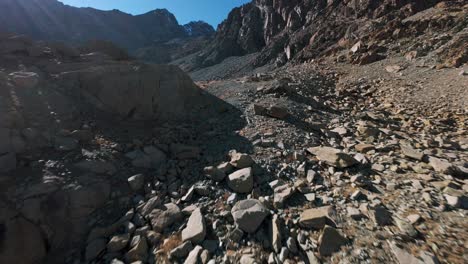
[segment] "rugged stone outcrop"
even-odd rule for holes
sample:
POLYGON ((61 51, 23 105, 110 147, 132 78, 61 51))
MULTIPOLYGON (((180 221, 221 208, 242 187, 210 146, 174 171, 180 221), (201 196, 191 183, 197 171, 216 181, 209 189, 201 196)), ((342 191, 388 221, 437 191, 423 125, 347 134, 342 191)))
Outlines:
POLYGON ((112 63, 93 66, 75 71, 61 74, 60 79, 80 92, 85 100, 96 106, 104 111, 116 114, 122 117, 137 119, 173 119, 180 118, 196 108, 196 104, 200 102, 201 92, 187 75, 175 66, 159 65, 149 65, 133 62, 131 63, 112 63))
MULTIPOLYGON (((216 64, 231 56, 239 56, 259 52, 253 64, 258 67, 270 63, 282 65, 291 60, 307 60, 336 53, 350 48, 360 40, 366 41, 361 45, 362 49, 349 60, 358 64, 365 64, 380 60, 385 57, 381 45, 390 42, 409 36, 419 35, 426 31, 442 30, 442 28, 460 30, 466 25, 466 17, 448 16, 446 13, 433 19, 415 22, 405 19, 423 10, 433 7, 441 0, 424 1, 420 0, 403 0, 329 1, 325 0, 311 1, 284 1, 255 0, 243 6, 232 10, 228 17, 219 27, 213 42, 189 62, 185 61, 183 67, 189 70, 194 70, 216 64), (458 24, 458 29, 452 27, 458 24)), ((450 63, 454 65, 460 65, 461 61, 467 61, 462 50, 450 57, 461 57, 450 63)), ((459 46, 461 42, 457 41, 453 46, 459 46)))
MULTIPOLYGON (((105 118, 106 122, 128 120, 132 122, 139 120, 164 123, 173 120, 183 121, 195 117, 215 105, 211 98, 194 84, 190 78, 176 66, 146 64, 130 60, 124 51, 106 42, 94 42, 81 49, 45 42, 35 42, 25 37, 5 34, 0 37, 0 187, 2 193, 0 200, 0 263, 52 263, 61 261, 61 252, 84 242, 89 231, 88 223, 95 212, 105 206, 111 198, 111 183, 121 172, 116 162, 103 160, 96 157, 78 154, 79 158, 67 161, 67 166, 76 176, 68 179, 66 173, 59 174, 54 170, 59 167, 56 158, 46 156, 45 152, 61 155, 75 151, 81 154, 81 148, 95 139, 89 125, 79 121, 90 116, 105 118), (45 158, 44 163, 30 163, 35 154, 45 158), (43 175, 39 167, 46 168, 43 175), (15 195, 6 195, 11 190, 15 195), (7 206, 10 202, 18 206, 7 206)), ((152 169, 162 169, 166 154, 152 145, 133 152, 147 156, 152 169)), ((97 236, 86 250, 86 259, 95 258, 105 249, 107 242, 97 236)), ((133 253, 129 253, 129 258, 133 259, 141 244, 131 242, 133 253)), ((139 188, 135 192, 144 189, 141 181, 139 188)))

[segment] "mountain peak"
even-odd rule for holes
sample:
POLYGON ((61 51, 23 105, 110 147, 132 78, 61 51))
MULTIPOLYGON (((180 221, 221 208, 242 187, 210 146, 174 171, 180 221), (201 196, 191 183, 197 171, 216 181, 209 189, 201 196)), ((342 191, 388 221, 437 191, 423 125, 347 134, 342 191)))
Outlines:
POLYGON ((133 50, 144 47, 156 42, 166 41, 176 38, 183 38, 197 36, 212 35, 214 31, 211 26, 197 22, 188 28, 179 24, 175 16, 166 9, 156 9, 143 14, 134 16, 118 10, 104 11, 91 8, 79 8, 65 5, 61 2, 54 0, 41 1, 37 0, 23 0, 19 1, 4 0, 0 2, 0 30, 23 34, 39 40, 62 41, 75 44, 97 39, 110 41, 121 47, 133 50))

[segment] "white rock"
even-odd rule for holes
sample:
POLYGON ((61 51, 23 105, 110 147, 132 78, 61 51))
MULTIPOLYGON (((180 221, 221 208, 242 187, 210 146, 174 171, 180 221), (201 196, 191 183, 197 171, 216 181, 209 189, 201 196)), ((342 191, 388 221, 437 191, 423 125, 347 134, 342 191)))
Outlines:
POLYGON ((234 192, 239 193, 248 193, 252 191, 253 187, 253 182, 254 184, 253 177, 252 168, 248 167, 250 168, 245 168, 237 171, 229 175, 228 180, 228 185, 234 192))
POLYGON ((136 192, 142 190, 143 188, 145 178, 143 174, 139 174, 132 176, 128 178, 128 182, 132 190, 136 192))
POLYGON ((203 250, 203 248, 202 247, 197 245, 189 254, 186 259, 184 263, 185 264, 199 264, 201 260, 200 259, 200 255, 203 250))
POLYGON ((188 241, 188 240, 195 244, 197 244, 201 243, 205 239, 206 233, 206 225, 205 220, 200 209, 198 207, 197 209, 193 211, 188 221, 187 226, 182 232, 182 241, 188 241))
POLYGON ((246 199, 248 200, 243 200, 236 203, 232 209, 231 212, 235 222, 239 228, 248 233, 254 233, 262 223, 265 218, 269 213, 269 212, 261 202, 257 200, 253 199, 246 199))

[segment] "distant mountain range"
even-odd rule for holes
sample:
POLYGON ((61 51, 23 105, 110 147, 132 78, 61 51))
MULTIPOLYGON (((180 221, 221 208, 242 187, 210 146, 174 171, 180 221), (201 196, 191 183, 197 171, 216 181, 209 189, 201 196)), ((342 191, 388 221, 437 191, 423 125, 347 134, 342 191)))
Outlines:
POLYGON ((91 8, 79 8, 66 5, 56 0, 0 0, 0 30, 27 35, 37 40, 60 41, 76 44, 95 39, 110 41, 121 47, 131 51, 176 39, 210 36, 215 32, 212 26, 202 21, 192 22, 185 25, 180 25, 173 14, 165 9, 159 9, 140 15, 134 16, 117 10, 103 11, 91 8))

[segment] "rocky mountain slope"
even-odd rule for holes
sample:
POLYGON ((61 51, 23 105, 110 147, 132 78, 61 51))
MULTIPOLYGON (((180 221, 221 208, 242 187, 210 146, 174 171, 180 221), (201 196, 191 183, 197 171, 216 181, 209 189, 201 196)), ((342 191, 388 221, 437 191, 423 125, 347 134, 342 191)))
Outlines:
POLYGON ((78 8, 65 5, 56 0, 1 0, 0 5, 0 29, 19 34, 24 34, 35 39, 51 41, 62 41, 71 44, 78 44, 88 40, 103 40, 110 41, 123 48, 133 50, 151 45, 155 43, 163 42, 178 38, 209 36, 214 33, 214 29, 209 25, 203 22, 193 22, 186 25, 179 25, 174 15, 164 9, 159 9, 140 15, 133 16, 117 10, 109 11, 103 11, 90 8, 78 8))
POLYGON ((214 42, 203 52, 176 59, 176 63, 187 67, 215 55, 218 47, 246 48, 240 54, 221 49, 220 63, 190 73, 202 81, 194 82, 176 66, 146 64, 133 59, 122 49, 107 41, 90 41, 76 48, 53 42, 36 42, 24 36, 0 33, 0 263, 49 264, 103 263, 268 264, 336 263, 459 264, 468 262, 468 129, 468 66, 466 62, 467 5, 460 1, 434 3, 426 1, 259 1, 233 11, 221 28, 214 42), (316 24, 319 33, 313 38, 313 27, 297 26, 292 10, 298 14, 304 9, 326 24, 316 24), (295 42, 303 32, 311 42, 289 56, 286 47, 295 42), (264 21, 284 21, 273 26, 265 38, 264 21), (314 7, 326 7, 327 20, 314 7), (344 20, 358 10, 358 20, 344 20), (353 27, 339 27, 339 19, 353 27), (262 13, 269 14, 271 19, 263 20, 262 13))
MULTIPOLYGON (((110 142, 115 126, 124 123, 144 131, 146 125, 169 123, 173 121, 189 123, 212 116, 220 109, 227 109, 226 104, 198 88, 188 76, 175 66, 146 64, 129 59, 120 49, 104 41, 78 49, 55 43, 35 42, 23 36, 2 34, 0 38, 0 257, 0 263, 63 263, 63 250, 82 247, 89 230, 89 224, 93 214, 108 203, 114 188, 112 175, 119 174, 117 167, 107 161, 110 156, 104 152, 92 154, 93 150, 82 156, 80 145, 93 141, 92 126, 107 123, 101 138, 110 149, 118 146, 110 142), (64 165, 70 169, 69 173, 56 171, 64 165)), ((163 160, 157 162, 154 158, 164 158, 165 154, 156 148, 146 148, 147 153, 134 152, 134 164, 141 168, 157 168, 163 160)), ((176 145, 176 151, 186 151, 183 145, 176 145)))
MULTIPOLYGON (((464 1, 443 1, 404 0, 328 1, 324 0, 312 1, 273 1, 255 0, 250 3, 233 10, 219 28, 214 41, 197 55, 176 62, 187 71, 192 71, 217 64, 232 56, 243 56, 247 54, 256 54, 252 64, 257 67, 269 64, 283 65, 289 61, 306 61, 323 57, 334 56, 360 65, 383 59, 388 51, 401 53, 405 50, 392 46, 396 42, 415 43, 409 39, 423 35, 444 34, 444 38, 434 40, 420 49, 418 56, 425 55, 450 42, 454 45, 463 46, 466 41, 466 7, 464 1), (352 57, 346 54, 350 49, 354 49, 352 57), (410 18, 419 13, 417 18, 410 18), (423 11, 429 11, 426 15, 423 11)), ((458 66, 467 60, 466 48, 460 48, 448 59, 442 56, 439 63, 458 66)))

